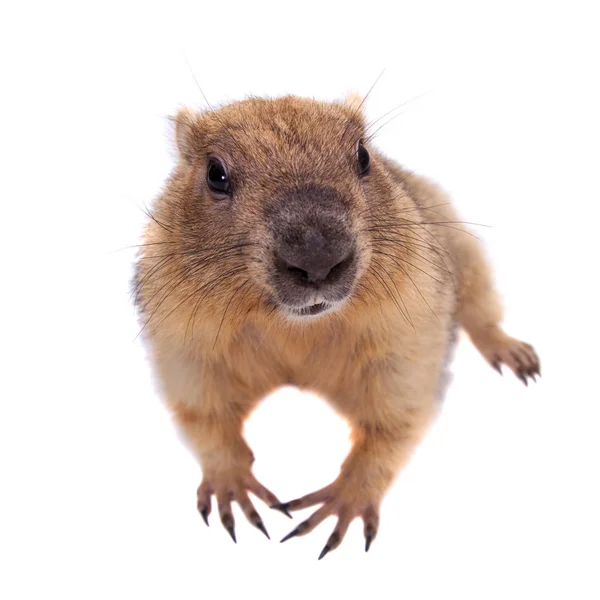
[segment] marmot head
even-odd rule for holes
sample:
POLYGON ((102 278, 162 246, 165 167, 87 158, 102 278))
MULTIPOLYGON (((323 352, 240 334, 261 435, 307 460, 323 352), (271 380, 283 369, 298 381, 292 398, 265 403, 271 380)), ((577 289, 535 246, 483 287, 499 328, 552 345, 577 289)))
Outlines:
POLYGON ((185 108, 174 117, 179 163, 156 207, 156 216, 164 231, 155 222, 149 225, 177 246, 181 269, 187 273, 186 287, 192 300, 203 295, 202 303, 230 302, 237 293, 240 305, 258 304, 277 309, 284 317, 305 320, 337 311, 360 292, 376 274, 370 272, 373 235, 392 219, 399 207, 398 192, 370 145, 359 100, 329 103, 295 97, 274 99, 249 99, 200 113, 185 108))

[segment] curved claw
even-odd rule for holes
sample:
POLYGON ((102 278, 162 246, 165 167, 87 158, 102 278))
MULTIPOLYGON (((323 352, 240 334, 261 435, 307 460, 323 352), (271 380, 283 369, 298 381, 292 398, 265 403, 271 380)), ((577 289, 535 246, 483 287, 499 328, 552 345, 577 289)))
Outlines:
POLYGON ((318 560, 321 560, 330 550, 331 549, 329 545, 325 545, 318 558, 318 560))
POLYGON ((300 535, 305 532, 308 528, 308 526, 307 522, 303 522, 298 525, 294 530, 289 533, 283 538, 279 542, 282 543, 295 536, 300 535))
POLYGON ((372 526, 367 526, 365 530, 365 552, 368 552, 372 542, 375 536, 375 532, 372 526))
POLYGON ((503 375, 499 359, 495 359, 491 364, 492 367, 501 375, 503 375))
POLYGON ((237 543, 234 527, 232 526, 228 527, 226 527, 226 529, 235 543, 237 543))
POLYGON ((221 519, 223 525, 231 537, 234 543, 237 543, 234 526, 234 520, 232 514, 224 514, 221 519))
POLYGON ((273 509, 277 510, 281 512, 290 518, 294 518, 293 517, 288 510, 289 503, 278 503, 270 506, 271 509, 273 509))
POLYGON ((326 518, 334 512, 333 506, 329 504, 325 504, 311 515, 310 517, 301 523, 292 531, 279 542, 281 543, 293 537, 310 532, 326 518))
POLYGON ((262 532, 263 532, 266 537, 270 540, 270 537, 260 517, 257 517, 259 518, 253 520, 253 524, 262 532))
POLYGON ((379 522, 379 517, 377 511, 370 507, 363 516, 364 526, 365 548, 365 552, 368 552, 372 542, 376 538, 379 522))
POLYGON ((206 506, 199 506, 199 511, 206 525, 209 526, 208 515, 208 510, 206 506))
POLYGON ((329 485, 315 492, 306 495, 296 499, 283 503, 277 503, 271 507, 282 511, 289 516, 288 511, 300 510, 306 508, 322 503, 326 503, 331 500, 333 493, 333 485, 329 485))
POLYGON ((343 537, 346 528, 339 530, 339 523, 337 529, 331 534, 318 559, 321 560, 329 551, 338 547, 343 537))

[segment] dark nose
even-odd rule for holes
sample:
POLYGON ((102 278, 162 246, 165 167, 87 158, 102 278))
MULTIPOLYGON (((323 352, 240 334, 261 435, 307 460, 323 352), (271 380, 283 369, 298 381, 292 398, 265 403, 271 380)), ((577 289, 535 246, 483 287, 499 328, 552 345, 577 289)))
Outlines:
POLYGON ((341 278, 353 261, 353 249, 349 240, 336 238, 330 239, 317 229, 306 232, 293 243, 287 243, 280 246, 277 253, 277 266, 281 274, 301 285, 317 285, 324 283, 333 283, 341 278))

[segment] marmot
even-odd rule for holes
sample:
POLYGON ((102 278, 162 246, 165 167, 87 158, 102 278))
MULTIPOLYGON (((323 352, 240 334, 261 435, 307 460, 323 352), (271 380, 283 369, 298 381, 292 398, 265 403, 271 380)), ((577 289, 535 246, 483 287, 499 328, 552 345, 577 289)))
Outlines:
POLYGON ((485 359, 498 371, 505 363, 525 384, 541 372, 534 348, 507 335, 500 327, 502 312, 481 247, 456 216, 447 196, 431 182, 402 168, 372 147, 362 102, 353 97, 332 103, 290 96, 273 99, 252 98, 200 113, 184 108, 174 118, 178 161, 155 205, 145 230, 133 284, 141 326, 167 404, 202 467, 202 480, 197 493, 197 507, 207 524, 214 494, 222 523, 235 541, 231 502, 237 502, 248 519, 268 537, 267 530, 249 498, 248 491, 283 513, 319 504, 323 505, 281 541, 307 533, 330 514, 339 519, 319 558, 338 546, 353 518, 362 517, 367 550, 377 534, 381 499, 430 423, 445 386, 445 373, 457 326, 462 326, 485 359), (353 445, 337 479, 322 489, 284 504, 252 474, 253 454, 241 435, 244 421, 260 400, 284 384, 309 390, 326 399, 351 424, 353 445))

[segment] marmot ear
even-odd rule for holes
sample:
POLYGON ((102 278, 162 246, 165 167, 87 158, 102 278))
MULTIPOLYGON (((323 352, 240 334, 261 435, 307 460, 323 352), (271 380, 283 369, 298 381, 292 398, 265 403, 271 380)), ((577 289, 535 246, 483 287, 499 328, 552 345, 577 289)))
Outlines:
POLYGON ((346 95, 343 103, 353 112, 357 114, 360 118, 365 118, 364 107, 364 97, 355 92, 351 92, 346 95))
POLYGON ((201 115, 192 109, 184 108, 179 110, 172 119, 175 124, 175 138, 178 151, 182 160, 190 165, 198 154, 200 149, 201 129, 200 125, 201 115))

